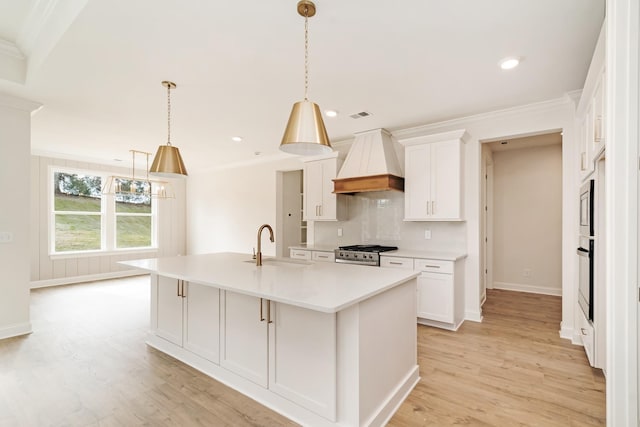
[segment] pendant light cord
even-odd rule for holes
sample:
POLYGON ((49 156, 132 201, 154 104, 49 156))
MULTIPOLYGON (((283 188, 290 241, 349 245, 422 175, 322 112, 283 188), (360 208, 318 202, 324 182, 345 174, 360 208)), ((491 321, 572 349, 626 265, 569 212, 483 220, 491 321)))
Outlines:
POLYGON ((305 85, 304 100, 308 102, 308 6, 305 6, 305 25, 304 29, 305 33, 305 42, 304 46, 305 54, 305 60, 304 64, 305 70, 305 85))
POLYGON ((167 105, 168 105, 167 109, 168 115, 168 134, 167 145, 171 146, 170 138, 171 132, 171 100, 170 96, 171 84, 167 84, 167 100, 168 98, 167 105))

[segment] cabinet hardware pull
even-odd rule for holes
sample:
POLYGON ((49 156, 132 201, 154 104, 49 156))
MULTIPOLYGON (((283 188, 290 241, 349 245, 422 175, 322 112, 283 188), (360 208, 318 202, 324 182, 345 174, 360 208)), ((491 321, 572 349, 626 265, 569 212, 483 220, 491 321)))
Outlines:
POLYGON ((436 210, 435 209, 435 201, 432 201, 431 204, 431 209, 432 215, 435 215, 436 210))
POLYGON ((273 320, 271 318, 271 301, 269 300, 267 300, 267 323, 269 324, 273 323, 273 320))
POLYGON ((396 262, 390 261, 389 264, 396 265, 402 265, 402 263, 400 262, 396 262))
POLYGON ((587 335, 586 330, 585 328, 581 328, 581 331, 582 335, 587 335))
POLYGON ((179 297, 181 296, 180 291, 180 280, 177 280, 177 296, 179 297))
POLYGON ((318 258, 328 258, 328 256, 326 255, 317 255, 318 258))
POLYGON ((186 281, 182 280, 182 290, 181 295, 182 293, 182 298, 185 298, 186 297, 185 288, 185 282, 186 281))
POLYGON ((265 319, 263 315, 263 298, 260 298, 260 320, 262 323, 265 319))
POLYGON ((436 265, 425 265, 426 268, 440 268, 440 266, 436 265))

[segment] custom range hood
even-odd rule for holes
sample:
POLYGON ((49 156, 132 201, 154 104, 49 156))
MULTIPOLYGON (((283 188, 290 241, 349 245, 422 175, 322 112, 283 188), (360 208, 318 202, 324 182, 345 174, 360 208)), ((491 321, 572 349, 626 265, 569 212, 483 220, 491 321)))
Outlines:
POLYGON ((345 194, 352 194, 360 192, 382 191, 389 190, 404 191, 404 181, 403 174, 398 161, 390 133, 383 129, 376 129, 368 131, 357 133, 343 165, 334 181, 334 193, 345 194))

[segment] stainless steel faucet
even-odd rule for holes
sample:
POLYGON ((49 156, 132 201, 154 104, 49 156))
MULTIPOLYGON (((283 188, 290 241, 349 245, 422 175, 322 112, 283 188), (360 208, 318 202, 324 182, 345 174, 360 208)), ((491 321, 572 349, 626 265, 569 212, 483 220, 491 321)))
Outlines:
POLYGON ((268 228, 270 235, 270 241, 274 243, 274 238, 273 231, 270 225, 266 224, 262 224, 258 230, 257 237, 257 244, 256 265, 261 267, 262 263, 261 240, 261 235, 264 228, 268 228))

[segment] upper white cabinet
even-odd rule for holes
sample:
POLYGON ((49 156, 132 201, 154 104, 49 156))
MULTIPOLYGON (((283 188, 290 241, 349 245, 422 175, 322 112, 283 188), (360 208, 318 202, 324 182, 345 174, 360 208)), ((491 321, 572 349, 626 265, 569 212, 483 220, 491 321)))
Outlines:
POLYGON ((605 44, 606 30, 603 26, 599 37, 576 111, 576 123, 581 181, 585 179, 595 170, 595 162, 605 147, 606 132, 607 126, 606 93, 605 44))
POLYGON ((405 221, 458 221, 463 220, 463 178, 464 144, 468 134, 463 130, 432 135, 412 137, 398 140, 405 148, 405 221))
POLYGON ((346 210, 344 200, 333 193, 334 185, 332 179, 336 178, 340 166, 342 162, 338 157, 338 153, 334 152, 327 156, 313 158, 308 160, 304 160, 304 204, 303 219, 309 221, 335 221, 339 219, 343 219, 346 210))

